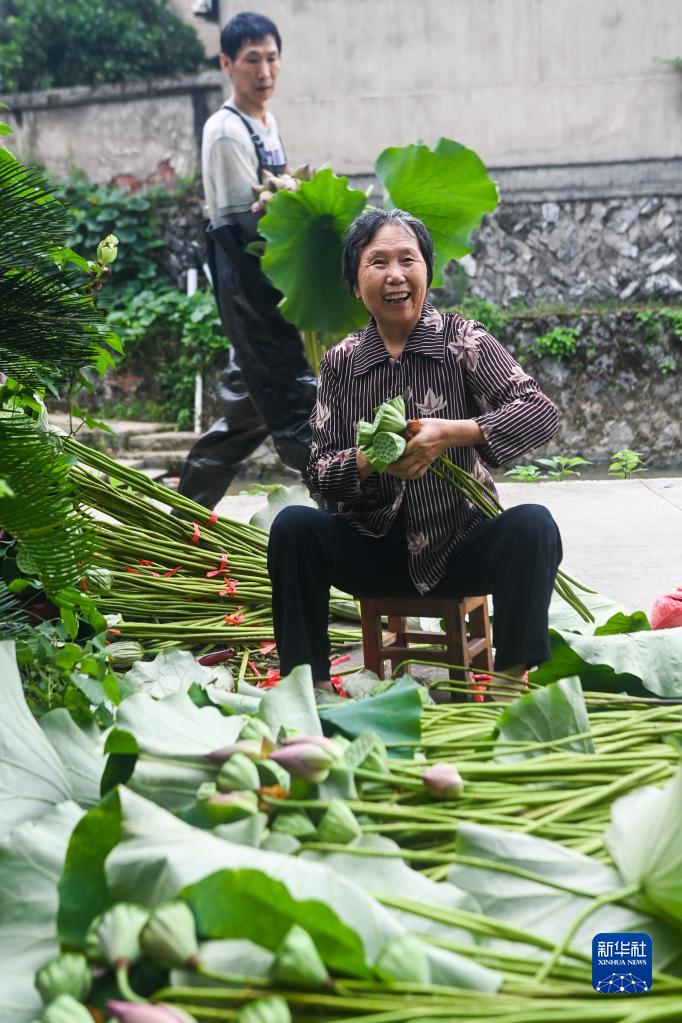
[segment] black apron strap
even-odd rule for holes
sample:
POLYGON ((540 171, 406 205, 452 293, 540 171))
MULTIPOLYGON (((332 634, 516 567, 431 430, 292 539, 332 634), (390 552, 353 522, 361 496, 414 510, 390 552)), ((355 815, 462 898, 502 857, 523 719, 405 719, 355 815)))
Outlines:
POLYGON ((235 107, 228 103, 224 103, 222 108, 232 112, 238 116, 248 132, 255 149, 258 163, 258 180, 262 182, 262 173, 265 166, 263 155, 265 147, 261 137, 253 128, 245 116, 235 107))

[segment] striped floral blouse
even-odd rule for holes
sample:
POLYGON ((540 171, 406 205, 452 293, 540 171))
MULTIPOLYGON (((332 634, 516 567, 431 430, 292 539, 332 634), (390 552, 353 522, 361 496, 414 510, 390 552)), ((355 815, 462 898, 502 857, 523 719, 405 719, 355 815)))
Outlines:
POLYGON ((454 447, 446 455, 495 490, 481 459, 495 467, 509 462, 553 437, 558 425, 557 409, 499 342, 479 323, 450 312, 442 315, 427 303, 399 359, 390 358, 372 319, 366 329, 351 335, 326 353, 321 363, 317 404, 311 418, 313 440, 309 468, 314 495, 337 504, 338 514, 365 535, 384 536, 404 504, 410 574, 418 592, 425 594, 442 578, 451 552, 482 519, 482 515, 455 489, 428 471, 422 478, 407 481, 375 472, 362 482, 357 469, 355 431, 358 419, 372 420, 377 405, 398 395, 404 396, 408 420, 430 417, 476 420, 485 438, 485 445, 454 447))

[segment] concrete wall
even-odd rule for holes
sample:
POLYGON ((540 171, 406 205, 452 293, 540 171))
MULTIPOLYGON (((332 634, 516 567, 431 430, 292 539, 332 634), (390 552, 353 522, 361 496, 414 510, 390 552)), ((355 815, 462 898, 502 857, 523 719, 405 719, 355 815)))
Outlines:
MULTIPOLYGON (((610 174, 638 179, 640 162, 664 161, 668 167, 682 157, 682 74, 656 59, 682 56, 682 3, 678 0, 261 0, 253 6, 274 18, 284 38, 283 67, 274 104, 292 161, 330 162, 338 172, 369 176, 383 147, 449 136, 477 150, 487 165, 499 173, 565 166, 603 166, 606 187, 610 174)), ((100 182, 128 172, 143 179, 166 157, 183 177, 197 169, 197 121, 219 105, 224 75, 204 74, 202 88, 178 88, 172 81, 8 97, 17 133, 9 148, 38 160, 59 175, 76 165, 100 182)), ((245 5, 241 0, 221 0, 219 23, 192 17, 190 0, 172 0, 172 7, 199 30, 209 55, 217 51, 220 25, 245 5)))
POLYGON ((122 174, 143 181, 153 180, 160 168, 168 164, 179 177, 193 177, 200 172, 199 148, 203 122, 222 102, 222 75, 218 72, 207 72, 196 76, 91 87, 76 87, 4 96, 10 111, 4 112, 14 134, 4 140, 10 150, 22 160, 38 162, 57 178, 65 178, 80 169, 90 181, 106 184, 122 174))
MULTIPOLYGON (((682 5, 679 0, 370 0, 260 0, 257 8, 276 20, 284 41, 282 73, 274 105, 294 160, 330 161, 340 173, 367 174, 383 147, 449 136, 475 149, 490 167, 550 165, 682 156, 682 75, 655 59, 682 56, 682 5)), ((236 2, 222 3, 222 19, 240 10, 236 2)))

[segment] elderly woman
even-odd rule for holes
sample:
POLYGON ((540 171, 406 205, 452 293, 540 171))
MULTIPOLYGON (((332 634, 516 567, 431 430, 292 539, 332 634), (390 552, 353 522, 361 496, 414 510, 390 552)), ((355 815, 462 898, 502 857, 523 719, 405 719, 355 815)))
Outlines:
POLYGON ((327 630, 330 585, 357 595, 448 595, 454 598, 489 593, 494 599, 495 670, 517 677, 549 656, 547 613, 554 579, 562 554, 557 525, 544 507, 532 504, 518 506, 487 520, 455 489, 427 470, 443 452, 494 491, 493 483, 481 460, 497 467, 550 440, 557 428, 557 409, 500 343, 479 324, 454 313, 440 314, 426 302, 433 269, 433 243, 424 224, 401 210, 372 210, 355 219, 343 241, 342 266, 346 284, 368 311, 369 324, 327 352, 321 365, 309 471, 315 495, 337 507, 335 512, 295 506, 282 510, 272 525, 268 559, 273 591, 274 627, 283 675, 299 664, 309 663, 316 686, 328 689, 330 675, 327 630), (407 417, 420 420, 421 428, 406 446, 403 456, 380 476, 355 444, 357 420, 371 420, 376 406, 397 395, 404 397, 407 417))

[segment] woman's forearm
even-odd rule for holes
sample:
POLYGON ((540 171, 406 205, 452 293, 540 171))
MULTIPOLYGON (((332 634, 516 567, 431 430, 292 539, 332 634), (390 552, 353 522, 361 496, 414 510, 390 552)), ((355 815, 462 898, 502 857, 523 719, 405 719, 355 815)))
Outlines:
POLYGON ((485 444, 485 438, 478 424, 475 420, 471 419, 465 420, 442 420, 444 438, 447 442, 445 446, 447 448, 457 446, 472 446, 481 444, 485 444))

